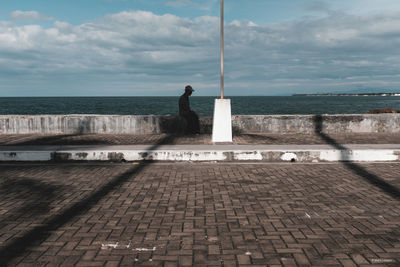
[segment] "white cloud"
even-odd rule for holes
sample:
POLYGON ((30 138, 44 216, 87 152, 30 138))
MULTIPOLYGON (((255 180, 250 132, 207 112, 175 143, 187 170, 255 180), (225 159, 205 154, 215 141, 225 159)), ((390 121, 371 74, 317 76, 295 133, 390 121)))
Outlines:
POLYGON ((306 10, 321 13, 331 14, 338 13, 345 13, 355 15, 372 15, 393 10, 399 10, 400 5, 398 0, 350 0, 337 0, 333 1, 329 0, 314 0, 310 1, 306 1, 303 5, 306 10))
POLYGON ((380 1, 374 0, 355 0, 351 1, 341 0, 346 3, 343 5, 345 6, 347 10, 354 14, 365 14, 363 15, 371 14, 375 14, 385 12, 392 10, 399 10, 400 4, 398 0, 378 0, 380 1))
POLYGON ((52 17, 44 14, 41 14, 36 11, 23 11, 17 10, 9 14, 11 20, 16 21, 35 21, 50 20, 54 19, 52 17))
MULTIPOLYGON (((90 94, 92 88, 112 93, 116 91, 133 94, 146 94, 145 88, 154 90, 161 94, 175 94, 186 82, 203 87, 202 94, 217 94, 219 74, 219 18, 207 16, 191 20, 168 14, 160 16, 143 10, 108 15, 97 20, 78 25, 57 21, 49 28, 33 25, 19 26, 9 22, 0 22, 0 80, 9 85, 13 81, 22 87, 35 86, 35 82, 42 86, 44 81, 48 81, 48 86, 66 90, 63 86, 73 86, 90 94), (131 91, 126 88, 137 88, 131 91)), ((225 25, 225 61, 227 90, 237 94, 247 93, 242 88, 251 88, 253 93, 264 94, 273 93, 278 90, 282 93, 304 92, 327 89, 351 89, 355 86, 398 86, 400 81, 400 13, 385 13, 367 16, 354 16, 343 13, 316 19, 304 19, 288 23, 260 26, 248 21, 234 21, 225 25)), ((0 91, 5 87, 0 84, 0 91)))

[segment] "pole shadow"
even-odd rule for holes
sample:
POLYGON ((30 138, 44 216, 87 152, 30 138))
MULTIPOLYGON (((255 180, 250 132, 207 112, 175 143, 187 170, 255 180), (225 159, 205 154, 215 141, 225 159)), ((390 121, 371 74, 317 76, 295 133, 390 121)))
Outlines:
MULTIPOLYGON (((81 202, 76 203, 57 214, 44 221, 41 225, 37 226, 30 230, 22 236, 13 240, 0 249, 0 266, 6 266, 13 259, 24 254, 29 249, 40 244, 48 238, 51 234, 51 232, 56 230, 75 218, 89 210, 104 197, 116 188, 120 186, 128 180, 134 175, 141 173, 145 168, 152 164, 148 161, 143 161, 143 164, 136 165, 125 172, 115 177, 96 191, 90 194, 80 201, 81 202)), ((173 143, 176 135, 169 135, 150 147, 149 146, 148 151, 156 150, 159 146, 166 144, 173 143)))
MULTIPOLYGON (((369 172, 364 168, 360 166, 355 163, 349 161, 349 158, 344 156, 346 153, 341 153, 342 158, 341 159, 342 163, 350 170, 358 176, 362 178, 373 186, 377 187, 389 195, 398 200, 400 200, 400 190, 396 187, 388 183, 378 176, 369 172)), ((337 149, 341 151, 350 150, 323 132, 323 115, 315 115, 314 117, 315 133, 321 137, 326 143, 337 149)))

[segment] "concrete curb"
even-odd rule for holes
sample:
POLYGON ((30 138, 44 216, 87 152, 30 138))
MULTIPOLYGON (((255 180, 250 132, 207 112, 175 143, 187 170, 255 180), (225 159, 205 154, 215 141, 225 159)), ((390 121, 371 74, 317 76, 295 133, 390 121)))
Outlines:
POLYGON ((341 145, 338 149, 328 145, 167 145, 159 146, 155 149, 150 146, 139 145, 133 146, 4 146, 0 147, 0 161, 112 161, 116 162, 127 161, 140 161, 144 160, 153 161, 253 161, 276 162, 335 162, 339 161, 362 162, 400 161, 400 144, 393 144, 377 145, 367 144, 365 145, 341 145))

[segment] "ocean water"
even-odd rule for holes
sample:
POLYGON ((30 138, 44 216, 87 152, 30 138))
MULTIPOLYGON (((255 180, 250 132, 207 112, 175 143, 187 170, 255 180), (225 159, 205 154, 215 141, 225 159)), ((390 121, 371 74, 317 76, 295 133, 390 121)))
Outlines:
MULTIPOLYGON (((0 98, 0 114, 4 115, 15 114, 108 114, 131 115, 146 115, 150 114, 159 115, 174 115, 178 114, 178 102, 179 96, 175 97, 6 97, 0 98)), ((391 96, 235 96, 231 97, 226 97, 231 99, 232 114, 348 114, 365 113, 373 109, 381 109, 389 107, 400 110, 400 96, 391 96)), ((191 108, 196 111, 199 115, 213 115, 213 110, 215 97, 203 97, 193 96, 190 98, 191 104, 191 108)))

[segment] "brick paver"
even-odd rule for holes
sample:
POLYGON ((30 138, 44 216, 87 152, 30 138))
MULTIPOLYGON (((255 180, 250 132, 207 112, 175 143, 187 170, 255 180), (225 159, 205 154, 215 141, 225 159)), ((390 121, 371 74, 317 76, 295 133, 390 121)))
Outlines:
MULTIPOLYGON (((142 135, 119 134, 119 135, 104 134, 60 135, 20 134, 22 135, 0 135, 0 146, 19 145, 131 145, 164 143, 171 144, 212 144, 211 135, 205 134, 190 136, 170 136, 166 134, 142 135)), ((269 134, 256 133, 252 134, 237 134, 233 136, 233 144, 271 144, 275 145, 288 144, 327 144, 327 141, 319 134, 305 134, 301 133, 293 134, 269 134)), ((329 136, 341 144, 400 144, 400 135, 396 133, 348 133, 346 134, 330 134, 329 136)))
POLYGON ((360 164, 293 164, 151 163, 145 164, 28 164, 0 165, 0 257, 2 264, 26 266, 258 266, 365 266, 400 266, 400 163, 360 164))

